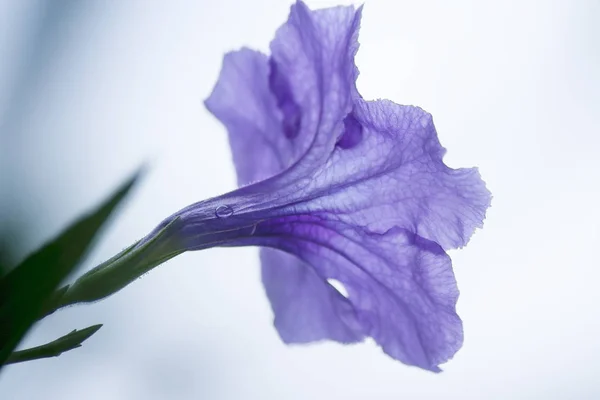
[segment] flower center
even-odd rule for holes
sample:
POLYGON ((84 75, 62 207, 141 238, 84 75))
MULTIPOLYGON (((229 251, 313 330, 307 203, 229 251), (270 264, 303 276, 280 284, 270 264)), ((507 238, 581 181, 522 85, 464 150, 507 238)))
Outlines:
POLYGON ((292 139, 296 137, 300 131, 301 123, 301 113, 300 108, 294 99, 289 83, 283 74, 281 74, 275 61, 271 58, 269 61, 270 70, 269 79, 269 87, 276 99, 277 105, 283 115, 282 126, 284 133, 288 139, 292 139))
POLYGON ((355 117, 352 112, 345 117, 344 121, 344 132, 339 138, 336 144, 343 149, 347 149, 351 148, 355 146, 362 140, 363 132, 363 128, 359 121, 355 117))

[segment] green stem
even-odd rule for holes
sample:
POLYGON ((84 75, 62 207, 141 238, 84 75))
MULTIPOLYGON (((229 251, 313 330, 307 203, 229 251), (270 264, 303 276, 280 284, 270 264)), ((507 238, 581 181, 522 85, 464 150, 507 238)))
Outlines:
POLYGON ((80 303, 94 302, 105 298, 119 291, 155 267, 184 252, 168 236, 169 230, 178 220, 174 219, 149 240, 142 245, 134 244, 110 259, 89 271, 76 280, 73 284, 64 286, 55 292, 52 298, 45 306, 40 319, 64 307, 80 303))
POLYGON ((102 324, 97 324, 81 330, 75 330, 53 341, 43 345, 23 350, 13 352, 5 363, 5 365, 45 358, 56 357, 65 352, 81 347, 82 343, 90 337, 102 327, 102 324))

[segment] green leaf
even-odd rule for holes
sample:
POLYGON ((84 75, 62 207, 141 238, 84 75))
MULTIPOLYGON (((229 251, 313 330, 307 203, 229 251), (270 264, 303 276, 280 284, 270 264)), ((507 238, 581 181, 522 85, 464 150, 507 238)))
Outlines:
POLYGON ((14 352, 10 355, 5 364, 17 363, 39 359, 60 356, 62 353, 81 347, 82 343, 99 330, 102 326, 102 324, 97 324, 81 330, 73 330, 68 334, 57 339, 49 343, 39 346, 19 351, 14 352))
POLYGON ((89 248, 98 231, 109 217, 115 208, 127 194, 140 176, 140 171, 124 184, 108 199, 93 212, 77 221, 56 238, 26 258, 23 262, 0 279, 0 366, 4 365, 12 352, 52 299, 58 286, 78 265, 89 248))

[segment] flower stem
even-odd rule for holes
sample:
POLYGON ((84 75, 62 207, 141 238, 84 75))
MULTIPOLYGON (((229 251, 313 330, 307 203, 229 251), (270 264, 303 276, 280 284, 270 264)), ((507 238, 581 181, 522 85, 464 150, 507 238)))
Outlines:
POLYGON ((98 324, 79 330, 74 330, 67 334, 53 341, 43 345, 23 350, 13 352, 5 363, 5 365, 34 360, 43 358, 56 357, 65 352, 81 347, 82 343, 90 337, 100 329, 102 325, 98 324))
POLYGON ((87 303, 101 300, 119 291, 155 267, 184 252, 170 234, 172 226, 179 220, 174 219, 155 234, 149 239, 140 241, 132 245, 105 262, 92 269, 77 279, 74 283, 65 286, 56 291, 50 301, 46 303, 45 307, 40 315, 40 319, 64 307, 80 303, 87 303))

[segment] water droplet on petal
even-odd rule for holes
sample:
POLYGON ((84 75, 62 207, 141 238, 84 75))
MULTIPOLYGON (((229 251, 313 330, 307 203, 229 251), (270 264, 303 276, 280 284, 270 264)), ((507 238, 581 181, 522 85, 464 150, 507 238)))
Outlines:
POLYGON ((229 217, 233 214, 233 210, 230 206, 226 205, 221 205, 217 207, 215 211, 215 215, 219 218, 225 218, 229 217))

